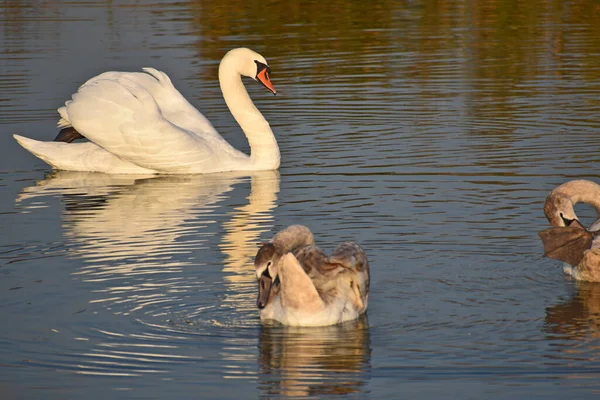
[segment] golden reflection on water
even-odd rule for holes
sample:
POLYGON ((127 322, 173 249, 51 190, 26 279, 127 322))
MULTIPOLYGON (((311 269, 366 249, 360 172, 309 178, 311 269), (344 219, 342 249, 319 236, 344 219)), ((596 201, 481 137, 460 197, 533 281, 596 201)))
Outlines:
POLYGON ((272 226, 273 220, 272 210, 276 207, 277 195, 279 191, 279 172, 257 175, 253 177, 251 189, 246 205, 235 208, 229 213, 230 219, 222 224, 225 232, 218 248, 226 255, 223 271, 226 273, 224 279, 226 285, 229 289, 222 303, 239 311, 246 310, 255 310, 255 302, 251 299, 256 296, 257 285, 254 270, 254 257, 257 251, 260 235, 272 226))
MULTIPOLYGON (((600 339, 600 284, 596 283, 578 281, 575 282, 576 290, 573 296, 565 302, 558 304, 547 309, 545 321, 549 332, 559 335, 564 338, 580 341, 590 341, 600 339)), ((584 348, 586 352, 590 350, 589 346, 584 348)), ((596 349, 600 351, 600 346, 596 349)))
POLYGON ((366 379, 365 373, 370 367, 370 344, 367 317, 363 316, 358 320, 334 326, 314 328, 271 326, 263 326, 259 340, 259 387, 264 395, 283 395, 287 397, 300 397, 320 395, 342 395, 363 391, 366 379))
MULTIPOLYGON (((65 206, 62 227, 71 256, 84 260, 83 266, 74 274, 89 282, 110 282, 97 292, 102 294, 94 303, 129 305, 124 313, 131 313, 147 306, 173 303, 171 297, 192 283, 181 274, 184 268, 204 265, 202 258, 193 255, 208 249, 214 228, 202 230, 208 226, 217 223, 214 214, 220 201, 224 200, 236 185, 249 178, 239 174, 217 174, 186 176, 163 176, 157 177, 63 172, 54 173, 34 186, 24 189, 18 198, 18 202, 31 201, 37 197, 59 194, 65 206)), ((223 225, 225 231, 218 245, 225 255, 224 280, 228 290, 224 302, 235 310, 248 308, 243 298, 255 291, 256 284, 252 264, 258 237, 270 227, 279 189, 279 173, 275 171, 263 171, 250 174, 251 189, 246 204, 231 211, 223 225)))
MULTIPOLYGON (((548 357, 552 360, 567 359, 574 366, 576 361, 594 365, 600 361, 600 284, 591 282, 575 281, 576 288, 572 297, 566 301, 546 309, 545 324, 545 329, 550 339, 556 339, 561 340, 552 347, 554 351, 561 354, 548 357)), ((596 374, 583 368, 576 368, 565 377, 571 380, 579 380, 585 378, 595 378, 596 374)))

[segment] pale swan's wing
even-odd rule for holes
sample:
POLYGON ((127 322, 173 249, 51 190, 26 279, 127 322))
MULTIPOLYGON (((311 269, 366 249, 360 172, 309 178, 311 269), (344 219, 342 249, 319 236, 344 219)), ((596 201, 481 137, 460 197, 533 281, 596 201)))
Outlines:
POLYGON ((600 230, 600 218, 598 218, 589 228, 590 231, 594 232, 600 230))
POLYGON ((95 172, 129 174, 155 174, 157 171, 141 167, 123 159, 105 150, 92 142, 80 143, 48 142, 31 139, 18 135, 13 135, 20 145, 56 169, 70 171, 95 172))
POLYGON ((309 245, 298 248, 293 253, 309 276, 326 275, 334 275, 346 269, 351 269, 357 271, 365 271, 368 275, 368 263, 366 255, 362 248, 357 244, 353 242, 345 242, 338 245, 331 256, 327 256, 317 247, 313 245, 309 245))
POLYGON ((358 271, 368 271, 369 266, 365 252, 359 245, 354 242, 343 242, 336 248, 330 257, 328 257, 328 262, 332 263, 336 263, 341 265, 348 269, 352 269, 358 271))
POLYGON ((314 283, 307 274, 297 258, 292 253, 288 253, 282 257, 279 273, 281 276, 281 282, 280 280, 282 301, 287 307, 312 313, 320 311, 325 307, 324 303, 317 290, 314 283))
MULTIPOLYGON (((146 89, 154 99, 158 105, 164 117, 172 123, 184 129, 201 136, 207 136, 217 138, 221 137, 206 117, 186 100, 180 92, 175 88, 167 74, 152 68, 142 68, 146 73, 138 72, 122 72, 110 71, 101 74, 88 80, 83 86, 91 84, 103 80, 117 80, 120 78, 125 78, 134 82, 146 89)), ((61 107, 58 111, 62 116, 66 111, 66 107, 61 107)))
MULTIPOLYGON (((120 158, 147 169, 168 173, 184 173, 225 171, 239 167, 249 158, 233 148, 219 135, 212 128, 205 131, 200 129, 188 130, 168 120, 151 91, 162 93, 159 97, 167 95, 151 85, 147 89, 148 79, 136 74, 131 80, 131 73, 116 73, 112 72, 96 78, 85 84, 73 96, 73 100, 66 103, 66 109, 61 112, 76 130, 91 141, 120 158)), ((198 119, 199 113, 186 119, 171 112, 171 117, 177 119, 181 125, 190 125, 193 118, 198 119)), ((170 101, 162 100, 166 108, 177 103, 178 92, 174 91, 174 100, 170 101)), ((164 91, 169 92, 168 88, 163 87, 164 91)))
POLYGON ((338 263, 342 265, 346 268, 355 271, 358 280, 359 290, 362 296, 365 297, 368 295, 370 288, 370 269, 367 256, 363 249, 356 242, 343 242, 335 249, 333 253, 327 260, 331 263, 338 263))

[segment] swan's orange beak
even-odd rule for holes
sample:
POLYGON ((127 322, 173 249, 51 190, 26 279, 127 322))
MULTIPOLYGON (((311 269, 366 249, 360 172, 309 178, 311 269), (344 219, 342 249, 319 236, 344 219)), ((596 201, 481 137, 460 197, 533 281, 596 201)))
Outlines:
POLYGON ((267 67, 268 68, 264 68, 257 73, 256 78, 259 82, 269 90, 275 95, 277 94, 276 90, 271 82, 269 75, 269 68, 267 67))

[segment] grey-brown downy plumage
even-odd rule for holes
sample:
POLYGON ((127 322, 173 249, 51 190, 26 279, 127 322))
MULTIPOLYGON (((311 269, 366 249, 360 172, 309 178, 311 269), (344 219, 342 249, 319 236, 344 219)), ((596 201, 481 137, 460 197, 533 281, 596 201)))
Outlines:
POLYGON ((369 281, 369 264, 365 253, 359 245, 353 242, 344 242, 339 245, 329 257, 315 245, 313 233, 306 227, 301 225, 292 225, 275 235, 271 241, 262 245, 255 258, 255 265, 259 288, 257 305, 261 312, 261 320, 275 320, 287 325, 315 326, 329 325, 356 318, 366 311, 368 303, 369 281))
POLYGON ((588 229, 581 224, 574 210, 574 206, 578 203, 585 203, 593 206, 600 216, 600 185, 588 180, 572 180, 557 187, 547 196, 544 207, 544 214, 553 227, 538 233, 543 241, 545 256, 567 262, 572 267, 565 267, 565 272, 580 280, 600 282, 600 240, 597 235, 600 230, 600 219, 596 220, 588 229))

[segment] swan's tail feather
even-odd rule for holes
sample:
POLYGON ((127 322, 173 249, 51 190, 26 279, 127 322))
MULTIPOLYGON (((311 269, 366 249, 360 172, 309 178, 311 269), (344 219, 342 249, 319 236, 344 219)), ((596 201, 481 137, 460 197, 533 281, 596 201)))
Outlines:
POLYGON ((65 151, 69 145, 68 143, 60 142, 45 142, 39 141, 14 134, 13 136, 20 145, 37 157, 54 167, 60 169, 70 169, 59 160, 65 156, 65 151))
POLYGON ((61 170, 114 173, 149 173, 154 174, 156 171, 144 168, 117 157, 91 142, 80 143, 48 142, 39 141, 14 134, 13 136, 19 144, 34 155, 55 168, 61 170))
POLYGON ((67 112, 66 106, 64 106, 57 109, 57 110, 60 116, 60 118, 57 124, 58 128, 66 128, 71 126, 71 125, 67 112))

